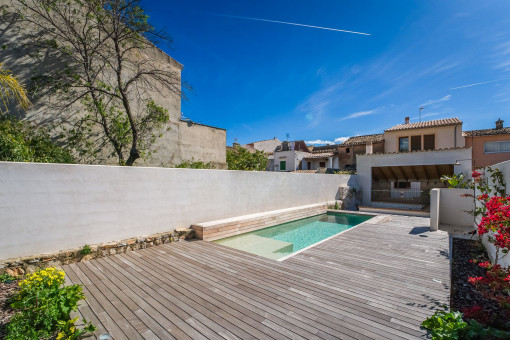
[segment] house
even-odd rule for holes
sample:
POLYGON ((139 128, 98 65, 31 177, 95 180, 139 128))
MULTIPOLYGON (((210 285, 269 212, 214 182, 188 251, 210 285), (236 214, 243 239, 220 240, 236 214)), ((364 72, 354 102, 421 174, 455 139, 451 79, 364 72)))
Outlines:
POLYGON ((303 168, 303 158, 310 154, 309 150, 305 142, 301 140, 302 141, 284 141, 274 150, 273 161, 271 164, 270 169, 272 171, 287 171, 304 170, 308 170, 303 168))
POLYGON ((384 151, 365 155, 357 154, 357 161, 358 177, 363 193, 363 205, 368 207, 408 209, 417 210, 427 210, 430 202, 429 191, 433 188, 446 186, 439 179, 444 175, 451 175, 461 172, 467 174, 472 171, 472 156, 471 147, 466 147, 464 137, 462 133, 462 122, 457 118, 442 119, 415 123, 410 123, 407 116, 403 124, 398 124, 384 131, 384 151))
POLYGON ((467 146, 472 148, 473 168, 475 169, 492 165, 505 161, 510 160, 510 127, 503 127, 504 120, 499 119, 495 123, 495 128, 478 130, 464 131, 463 135, 467 146))
POLYGON ((256 150, 261 151, 267 154, 273 154, 274 150, 283 143, 277 138, 275 137, 272 139, 259 141, 246 144, 240 146, 248 150, 256 150))
POLYGON ((351 137, 340 145, 338 149, 338 155, 340 167, 339 168, 343 170, 356 170, 357 158, 358 155, 363 155, 384 152, 385 142, 385 134, 373 134, 369 135, 351 137))

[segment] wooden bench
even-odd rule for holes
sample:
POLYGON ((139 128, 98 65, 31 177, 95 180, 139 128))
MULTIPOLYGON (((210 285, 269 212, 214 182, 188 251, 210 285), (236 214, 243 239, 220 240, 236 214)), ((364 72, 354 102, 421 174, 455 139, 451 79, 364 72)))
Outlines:
POLYGON ((269 227, 288 222, 325 213, 327 209, 327 203, 309 205, 283 209, 241 216, 225 219, 195 224, 190 227, 195 230, 197 238, 210 241, 232 236, 252 231, 269 227))

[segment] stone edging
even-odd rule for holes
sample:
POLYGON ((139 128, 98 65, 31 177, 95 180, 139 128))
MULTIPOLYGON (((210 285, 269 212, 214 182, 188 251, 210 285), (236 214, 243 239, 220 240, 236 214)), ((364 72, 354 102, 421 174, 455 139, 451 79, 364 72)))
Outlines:
POLYGON ((129 252, 135 250, 148 248, 149 247, 172 242, 191 239, 195 237, 195 230, 186 228, 180 228, 171 232, 154 234, 146 237, 137 237, 119 241, 105 243, 94 245, 90 245, 90 253, 86 254, 82 254, 82 248, 71 249, 58 252, 4 260, 0 260, 0 275, 6 273, 12 276, 17 277, 33 273, 40 268, 56 267, 72 263, 90 260, 96 258, 129 252))

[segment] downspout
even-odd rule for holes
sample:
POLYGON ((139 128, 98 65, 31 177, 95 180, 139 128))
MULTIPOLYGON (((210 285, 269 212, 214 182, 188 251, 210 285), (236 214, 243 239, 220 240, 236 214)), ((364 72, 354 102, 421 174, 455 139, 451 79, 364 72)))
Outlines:
POLYGON ((457 148, 457 134, 456 136, 457 130, 457 125, 455 125, 454 132, 455 132, 454 135, 454 148, 457 148))

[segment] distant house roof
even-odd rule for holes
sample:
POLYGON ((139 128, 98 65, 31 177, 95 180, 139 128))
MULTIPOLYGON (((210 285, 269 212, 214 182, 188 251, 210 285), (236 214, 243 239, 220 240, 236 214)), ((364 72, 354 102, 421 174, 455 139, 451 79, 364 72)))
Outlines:
POLYGON ((464 131, 463 134, 464 136, 469 137, 484 136, 497 135, 510 134, 510 127, 505 127, 507 128, 493 129, 486 129, 476 130, 464 131))
POLYGON ((349 138, 348 140, 341 144, 341 146, 347 146, 364 144, 372 142, 372 143, 376 142, 380 142, 384 141, 384 134, 375 134, 371 135, 357 136, 349 138))
POLYGON ((403 124, 399 124, 388 129, 384 132, 397 131, 415 129, 435 127, 450 126, 457 125, 463 123, 457 118, 449 118, 445 119, 434 120, 422 122, 403 124))
POLYGON ((305 159, 324 158, 332 157, 335 154, 331 153, 327 153, 323 152, 324 153, 311 153, 307 154, 302 158, 305 159))
POLYGON ((275 150, 273 151, 277 152, 286 151, 290 151, 292 147, 292 143, 294 145, 293 150, 296 151, 300 151, 309 152, 309 149, 306 144, 303 140, 299 140, 301 141, 295 141, 291 142, 287 141, 282 142, 281 145, 277 146, 275 150))

